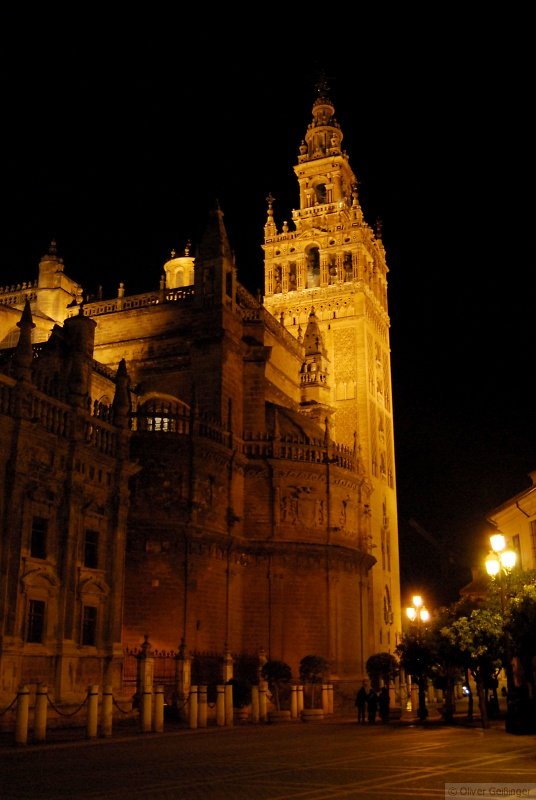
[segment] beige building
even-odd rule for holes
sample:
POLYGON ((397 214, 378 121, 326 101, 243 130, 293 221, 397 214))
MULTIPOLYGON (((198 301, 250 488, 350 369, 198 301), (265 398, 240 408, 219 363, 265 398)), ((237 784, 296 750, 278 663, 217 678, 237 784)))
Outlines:
MULTIPOLYGON (((394 650, 401 627, 397 520, 386 259, 381 237, 364 220, 347 154, 341 148, 343 137, 326 90, 320 90, 296 161, 298 207, 278 232, 271 198, 265 228, 265 297, 262 303, 241 286, 220 209, 215 209, 195 252, 172 253, 157 289, 129 297, 121 283, 116 297, 81 304, 82 288, 66 276, 55 247, 41 260, 38 282, 0 291, 0 302, 10 308, 2 334, 6 349, 18 342, 12 307, 32 309, 34 343, 45 341, 55 322, 70 330, 85 319, 92 335, 75 345, 85 360, 84 409, 113 408, 119 380, 128 399, 128 454, 90 468, 114 473, 103 498, 86 507, 97 507, 118 566, 105 560, 106 579, 92 574, 82 586, 98 583, 116 611, 121 604, 121 644, 135 648, 147 634, 154 649, 169 652, 180 647, 192 653, 203 681, 202 657, 231 653, 237 666, 258 663, 259 653, 289 663, 295 678, 304 655, 326 657, 340 702, 351 699, 371 654, 394 650), (124 578, 119 571, 123 546, 124 578)), ((46 607, 47 629, 59 637, 32 643, 44 657, 78 646, 71 617, 68 634, 59 622, 81 598, 82 584, 55 572, 57 602, 46 607)), ((19 655, 36 655, 25 638, 28 612, 23 610, 8 630, 19 655)), ((117 655, 117 627, 103 627, 103 650, 96 653, 103 676, 110 651, 117 655)), ((81 568, 74 555, 83 546, 85 525, 79 521, 71 531, 70 569, 74 576, 81 568)), ((6 565, 12 586, 19 586, 26 555, 22 545, 6 565)), ((55 455, 49 467, 59 499, 75 465, 62 474, 55 455)), ((35 344, 27 381, 36 383, 42 345, 35 344)), ((28 523, 12 517, 9 530, 28 540, 28 523)), ((5 603, 1 622, 6 631, 16 593, 5 603)), ((46 448, 61 451, 63 441, 57 432, 46 448)), ((61 536, 57 534, 55 560, 65 559, 61 536)), ((5 425, 13 425, 11 407, 4 406, 5 425)), ((3 527, 1 545, 7 548, 8 528, 3 527)), ((9 364, 14 351, 5 349, 5 364, 9 364)), ((75 370, 67 372, 74 382, 81 380, 75 370)), ((53 393, 53 379, 41 389, 53 393)), ((4 488, 4 506, 11 502, 4 488)))
POLYGON ((487 513, 487 520, 506 537, 507 545, 515 550, 517 554, 517 565, 523 570, 531 570, 536 569, 536 470, 529 475, 532 485, 487 513))

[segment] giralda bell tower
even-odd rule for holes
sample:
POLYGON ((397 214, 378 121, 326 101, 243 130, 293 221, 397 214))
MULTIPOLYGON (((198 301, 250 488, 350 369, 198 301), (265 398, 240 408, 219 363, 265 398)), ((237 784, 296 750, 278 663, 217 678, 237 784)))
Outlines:
POLYGON ((394 650, 401 627, 400 587, 393 416, 391 378, 386 255, 379 230, 373 231, 365 221, 358 197, 357 181, 342 145, 343 136, 326 84, 321 82, 312 110, 312 119, 299 148, 298 162, 294 169, 299 184, 299 208, 292 210, 292 226, 285 220, 279 233, 274 219, 273 198, 268 196, 268 217, 265 226, 265 307, 290 333, 303 343, 311 313, 316 317, 322 340, 317 348, 322 355, 324 399, 331 440, 357 449, 370 486, 369 502, 362 511, 369 519, 370 551, 377 561, 370 572, 369 653, 394 650))

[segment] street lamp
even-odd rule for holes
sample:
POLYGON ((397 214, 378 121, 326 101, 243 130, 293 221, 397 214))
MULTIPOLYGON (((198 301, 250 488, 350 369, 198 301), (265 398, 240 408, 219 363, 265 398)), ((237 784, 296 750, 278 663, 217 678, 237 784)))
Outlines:
POLYGON ((499 578, 501 610, 504 619, 505 611, 505 591, 504 582, 505 576, 508 576, 516 564, 517 556, 516 551, 506 548, 506 540, 503 534, 498 533, 490 536, 490 544, 492 552, 487 557, 485 564, 488 575, 499 578))
POLYGON ((406 614, 411 622, 416 622, 418 628, 420 628, 420 623, 429 621, 430 615, 424 604, 423 598, 419 595, 414 595, 412 598, 412 605, 406 609, 406 614))
POLYGON ((417 661, 421 661, 418 676, 418 716, 421 721, 424 721, 428 715, 425 698, 426 684, 426 676, 425 671, 423 645, 421 639, 421 626, 429 620, 430 615, 424 604, 422 596, 415 594, 412 598, 412 605, 406 608, 406 614, 409 620, 416 625, 416 642, 418 654, 417 661))
MULTIPOLYGON (((494 579, 498 578, 500 594, 501 613, 504 626, 506 612, 506 600, 505 583, 516 564, 517 559, 517 555, 514 550, 507 548, 505 536, 499 533, 490 536, 490 541, 491 551, 486 559, 485 564, 488 575, 494 579)), ((510 715, 510 700, 512 692, 512 679, 510 657, 510 651, 508 634, 505 635, 505 667, 507 686, 507 719, 510 715)))

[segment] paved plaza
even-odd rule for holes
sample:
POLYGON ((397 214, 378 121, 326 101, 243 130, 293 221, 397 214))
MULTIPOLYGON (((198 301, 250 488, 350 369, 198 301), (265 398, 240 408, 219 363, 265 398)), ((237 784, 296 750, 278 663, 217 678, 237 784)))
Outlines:
MULTIPOLYGON (((297 722, 257 725, 245 724, 227 728, 186 729, 146 734, 137 733, 105 739, 52 742, 22 747, 6 746, 0 747, 0 800, 48 800, 69 798, 118 800, 140 798, 147 800, 230 800, 333 800, 341 798, 371 798, 385 800, 426 800, 434 798, 479 796, 470 783, 507 788, 513 784, 536 782, 536 736, 516 736, 506 733, 502 722, 486 730, 465 725, 419 724, 357 725, 353 718, 328 719, 321 722, 297 722), (447 783, 464 784, 446 790, 447 783)), ((512 793, 495 791, 495 797, 513 797, 512 793)))

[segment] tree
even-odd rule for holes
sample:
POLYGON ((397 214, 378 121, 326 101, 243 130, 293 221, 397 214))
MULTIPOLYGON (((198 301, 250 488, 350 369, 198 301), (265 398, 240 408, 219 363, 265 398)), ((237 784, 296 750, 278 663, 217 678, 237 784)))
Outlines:
POLYGON ((388 652, 380 652, 370 656, 367 660, 366 665, 366 671, 375 689, 379 689, 379 683, 381 679, 385 685, 389 685, 399 673, 399 663, 396 657, 392 654, 388 652))
POLYGON ((435 611, 431 626, 429 642, 432 655, 431 678, 435 687, 441 689, 444 694, 443 719, 447 722, 452 722, 454 718, 455 704, 454 693, 456 682, 463 678, 463 671, 459 664, 460 656, 457 646, 451 641, 441 634, 441 630, 452 623, 456 619, 473 611, 474 605, 465 598, 447 607, 440 607, 435 611))
POLYGON ((401 663, 407 673, 417 678, 418 688, 418 717, 422 722, 428 717, 425 698, 427 678, 430 676, 434 662, 433 653, 430 643, 430 635, 428 631, 421 632, 416 631, 403 635, 401 642, 397 646, 396 651, 400 658, 401 663))
POLYGON ((325 677, 329 672, 329 664, 327 660, 321 656, 307 655, 301 659, 299 668, 300 678, 302 683, 311 685, 311 708, 315 708, 315 689, 316 685, 322 683, 325 677))
POLYGON ((274 702, 278 711, 280 711, 280 692, 283 686, 288 685, 292 678, 291 667, 284 662, 277 660, 269 660, 261 667, 261 676, 267 683, 274 702))
POLYGON ((504 655, 503 620, 501 614, 484 608, 480 608, 472 611, 469 616, 463 616, 441 629, 441 635, 458 650, 458 664, 470 672, 476 683, 482 727, 489 727, 485 695, 485 686, 504 661, 504 655))
POLYGON ((532 573, 527 573, 525 578, 526 582, 518 588, 516 595, 510 601, 508 616, 505 627, 509 639, 513 664, 512 686, 508 702, 507 730, 516 733, 536 733, 536 581, 532 573))

